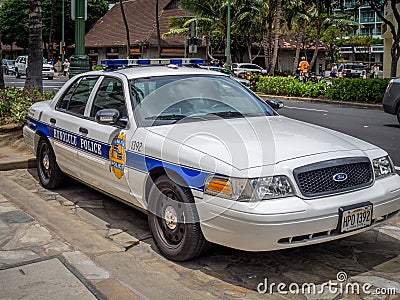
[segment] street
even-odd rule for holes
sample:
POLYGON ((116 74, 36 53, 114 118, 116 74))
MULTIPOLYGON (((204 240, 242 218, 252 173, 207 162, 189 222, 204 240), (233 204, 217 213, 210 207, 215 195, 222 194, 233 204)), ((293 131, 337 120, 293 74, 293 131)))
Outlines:
MULTIPOLYGON (((399 223, 398 217, 390 220, 386 225, 346 238, 326 243, 285 250, 265 252, 246 252, 215 245, 207 255, 192 261, 178 263, 169 261, 159 254, 149 231, 146 215, 124 204, 75 181, 71 180, 61 189, 50 191, 40 187, 35 169, 0 172, 0 193, 7 198, 12 197, 15 204, 26 209, 28 213, 40 221, 46 227, 57 233, 62 239, 59 249, 64 257, 80 254, 69 250, 69 245, 90 257, 95 265, 102 270, 107 270, 108 280, 115 279, 121 282, 142 299, 267 299, 332 299, 342 299, 339 290, 329 290, 321 284, 338 279, 339 273, 352 282, 361 285, 366 282, 373 286, 368 292, 375 293, 375 288, 385 288, 392 293, 400 293, 399 260, 400 251, 399 242, 395 238, 399 223), (287 294, 276 292, 277 284, 285 284, 287 289, 290 284, 300 286, 305 283, 316 284, 319 294, 308 294, 300 291, 287 294), (272 291, 263 283, 276 284, 272 291)), ((104 271, 97 275, 92 268, 86 271, 82 263, 76 267, 86 276, 85 272, 90 271, 92 282, 101 290, 104 281, 104 271)), ((361 290, 348 299, 366 299, 367 295, 361 290)), ((42 253, 34 243, 29 249, 26 241, 24 250, 31 249, 38 253, 42 253)), ((368 299, 384 299, 376 294, 370 294, 368 299)), ((38 237, 33 235, 29 239, 33 241, 38 237)), ((119 299, 116 295, 109 299, 119 299)), ((23 230, 19 234, 23 236, 23 230)))
MULTIPOLYGON (((61 77, 55 76, 53 80, 43 79, 43 87, 45 91, 58 91, 68 79, 64 77, 61 77)), ((26 77, 24 76, 18 79, 13 75, 4 75, 4 77, 5 83, 7 87, 14 87, 23 88, 25 83, 26 77)))
POLYGON ((348 134, 369 142, 382 148, 388 152, 396 166, 400 167, 400 126, 397 121, 396 116, 385 113, 381 110, 377 109, 363 108, 357 108, 344 105, 330 104, 311 102, 292 101, 284 100, 285 107, 278 111, 281 115, 333 129, 343 133, 348 134))

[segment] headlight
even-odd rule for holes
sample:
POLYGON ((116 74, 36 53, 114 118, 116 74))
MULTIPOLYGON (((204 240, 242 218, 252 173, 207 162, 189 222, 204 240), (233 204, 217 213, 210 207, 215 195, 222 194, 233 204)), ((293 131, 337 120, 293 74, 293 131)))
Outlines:
POLYGON ((257 201, 290 196, 294 194, 294 189, 288 177, 282 175, 250 179, 230 178, 222 176, 212 175, 205 180, 204 192, 208 194, 216 195, 238 201, 257 201))
POLYGON ((394 166, 389 156, 384 156, 386 157, 376 158, 378 159, 373 159, 372 164, 373 162, 373 167, 375 175, 375 178, 378 179, 385 176, 390 175, 395 173, 394 170, 394 166))

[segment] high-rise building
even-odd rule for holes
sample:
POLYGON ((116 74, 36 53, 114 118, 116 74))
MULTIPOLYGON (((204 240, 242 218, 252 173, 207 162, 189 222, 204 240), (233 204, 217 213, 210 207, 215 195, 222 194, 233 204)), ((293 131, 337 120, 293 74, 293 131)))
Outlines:
MULTIPOLYGON (((360 25, 355 26, 350 30, 349 34, 369 35, 376 39, 381 39, 382 29, 382 21, 374 10, 366 3, 356 7, 355 0, 342 0, 342 7, 346 13, 353 16, 352 20, 358 23, 360 25)), ((340 47, 339 52, 343 58, 351 61, 358 60, 366 60, 379 63, 383 61, 383 51, 384 53, 383 45, 379 44, 380 45, 373 45, 369 48, 357 46, 348 46, 340 47), (367 55, 368 59, 364 59, 367 55)), ((340 8, 336 9, 340 11, 340 8)))

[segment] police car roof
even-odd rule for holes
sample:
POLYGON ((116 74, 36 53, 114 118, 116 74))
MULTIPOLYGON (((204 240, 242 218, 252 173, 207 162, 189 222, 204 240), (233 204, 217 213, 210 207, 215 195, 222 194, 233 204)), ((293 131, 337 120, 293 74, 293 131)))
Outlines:
MULTIPOLYGON (((218 75, 225 76, 224 74, 218 74, 214 71, 212 71, 205 69, 187 67, 183 66, 184 67, 179 67, 175 65, 167 65, 163 66, 137 66, 118 69, 113 70, 110 72, 121 74, 125 75, 128 79, 133 79, 147 77, 159 76, 182 75, 207 75, 214 76, 218 75)), ((105 72, 109 72, 111 71, 106 71, 105 72)))

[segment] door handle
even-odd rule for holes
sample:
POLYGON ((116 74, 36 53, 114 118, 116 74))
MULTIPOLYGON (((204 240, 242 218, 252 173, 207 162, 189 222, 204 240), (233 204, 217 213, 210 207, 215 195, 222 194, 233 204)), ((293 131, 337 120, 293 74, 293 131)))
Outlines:
POLYGON ((50 118, 50 123, 55 124, 56 124, 56 119, 52 118, 50 118))
POLYGON ((79 132, 86 134, 88 134, 88 129, 81 127, 79 128, 79 132))

